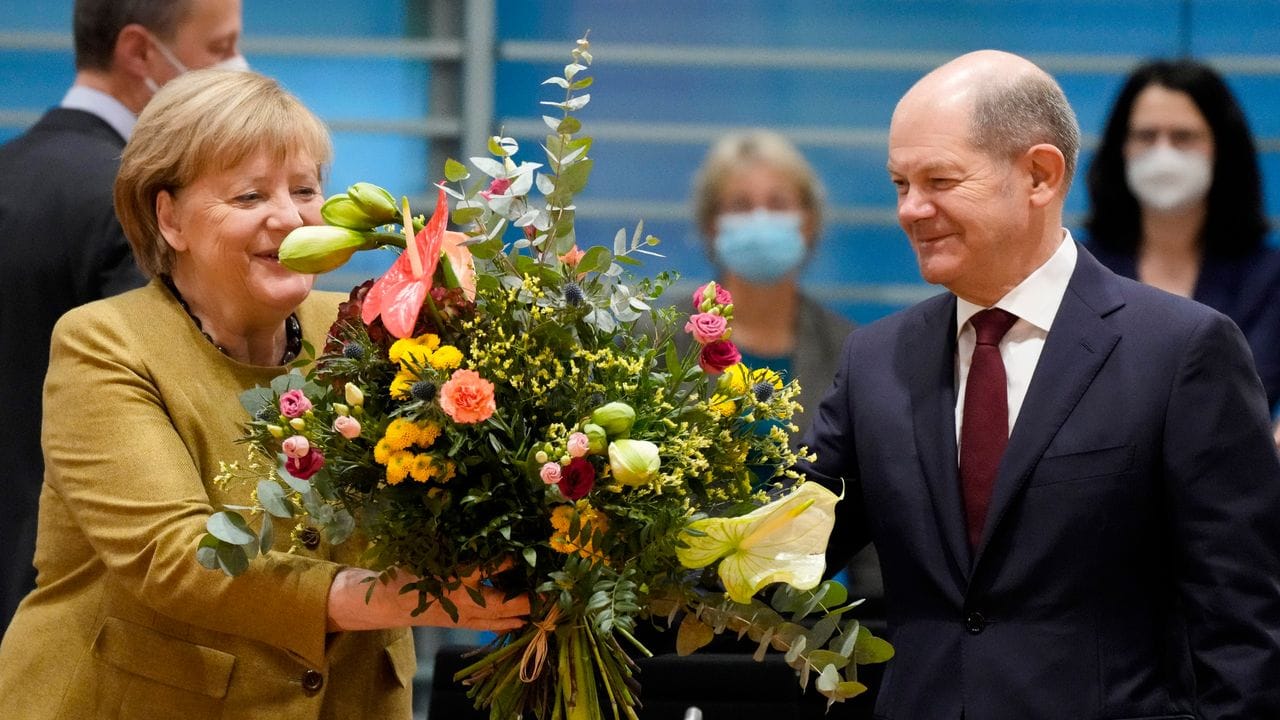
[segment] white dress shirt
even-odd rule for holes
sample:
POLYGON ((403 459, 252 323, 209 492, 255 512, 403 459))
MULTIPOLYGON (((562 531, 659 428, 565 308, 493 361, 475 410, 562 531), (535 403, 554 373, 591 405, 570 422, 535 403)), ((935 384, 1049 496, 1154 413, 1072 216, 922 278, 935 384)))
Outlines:
MULTIPOLYGON (((1064 229, 1064 236, 1058 248, 1051 257, 994 305, 1015 315, 1018 319, 998 344, 1006 374, 1009 424, 1009 433, 1014 427, 1049 331, 1058 310, 1077 261, 1078 251, 1069 231, 1064 229)), ((957 297, 956 325, 957 347, 955 366, 957 391, 955 417, 957 448, 959 443, 968 373, 977 337, 969 318, 985 308, 957 297)))
POLYGON ((73 85, 66 94, 61 102, 60 107, 88 112, 102 119, 127 141, 130 137, 137 118, 130 110, 114 97, 104 92, 81 85, 73 85))

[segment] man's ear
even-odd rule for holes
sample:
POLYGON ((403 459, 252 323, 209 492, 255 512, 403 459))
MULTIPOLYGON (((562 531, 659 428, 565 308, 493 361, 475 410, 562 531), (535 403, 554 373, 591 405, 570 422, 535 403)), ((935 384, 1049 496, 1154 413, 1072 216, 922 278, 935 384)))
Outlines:
POLYGON ((1031 180, 1030 195, 1031 202, 1038 207, 1043 207, 1061 195, 1066 185, 1066 162, 1063 153, 1054 145, 1043 143, 1032 146, 1023 156, 1031 180))
POLYGON ((157 223, 161 234, 165 241, 174 251, 181 252, 187 250, 187 244, 183 235, 176 206, 176 201, 172 193, 167 190, 161 190, 157 195, 155 203, 157 223))
POLYGON ((149 59, 154 50, 150 34, 141 24, 132 23, 123 27, 117 35, 112 58, 114 70, 121 71, 132 77, 140 78, 149 76, 149 59))

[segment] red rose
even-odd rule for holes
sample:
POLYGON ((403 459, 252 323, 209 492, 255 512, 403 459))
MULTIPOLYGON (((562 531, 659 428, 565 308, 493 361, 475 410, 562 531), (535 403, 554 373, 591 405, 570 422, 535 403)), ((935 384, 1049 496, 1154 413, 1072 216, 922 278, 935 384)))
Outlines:
POLYGON ((707 344, 703 347, 699 358, 699 364, 706 373, 721 373, 727 368, 741 361, 741 353, 731 341, 721 340, 707 344))
POLYGON ((571 460, 569 464, 561 469, 561 478, 558 484, 561 494, 571 501, 575 501, 584 497, 594 488, 595 470, 591 463, 584 458, 580 457, 571 460))
POLYGON ((288 458, 284 468, 293 476, 300 479, 309 479, 324 466, 325 459, 322 453, 312 448, 303 458, 288 458))

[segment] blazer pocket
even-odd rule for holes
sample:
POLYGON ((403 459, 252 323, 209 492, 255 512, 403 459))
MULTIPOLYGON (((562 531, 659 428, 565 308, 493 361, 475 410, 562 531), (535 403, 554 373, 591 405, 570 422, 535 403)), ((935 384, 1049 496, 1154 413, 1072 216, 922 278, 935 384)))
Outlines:
POLYGON ((235 655, 168 636, 148 627, 112 617, 107 617, 93 646, 94 655, 120 670, 178 689, 200 694, 215 699, 222 699, 226 695, 235 661, 235 655))
POLYGON ((1044 456, 1038 464, 1030 480, 1028 487, 1039 487, 1067 482, 1080 481, 1110 476, 1125 472, 1132 467, 1136 450, 1132 444, 1114 447, 1044 456))
POLYGON ((415 647, 412 633, 407 631, 385 647, 385 653, 394 675, 402 687, 410 688, 417 671, 417 661, 415 647))

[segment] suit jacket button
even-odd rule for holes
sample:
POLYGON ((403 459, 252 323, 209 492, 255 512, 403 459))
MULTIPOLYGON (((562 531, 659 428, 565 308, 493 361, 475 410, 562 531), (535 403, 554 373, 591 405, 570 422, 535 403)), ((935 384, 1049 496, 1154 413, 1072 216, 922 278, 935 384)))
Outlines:
POLYGON ((301 684, 304 691, 309 694, 313 694, 319 691, 324 685, 324 675, 316 670, 308 669, 303 674, 301 678, 301 684))
POLYGON ((982 633, 988 623, 986 619, 980 612, 971 612, 965 619, 965 629, 971 634, 976 635, 982 633))
POLYGON ((321 539, 319 531, 311 527, 307 527, 302 530, 299 535, 299 540, 306 549, 310 550, 314 550, 319 547, 321 539))

